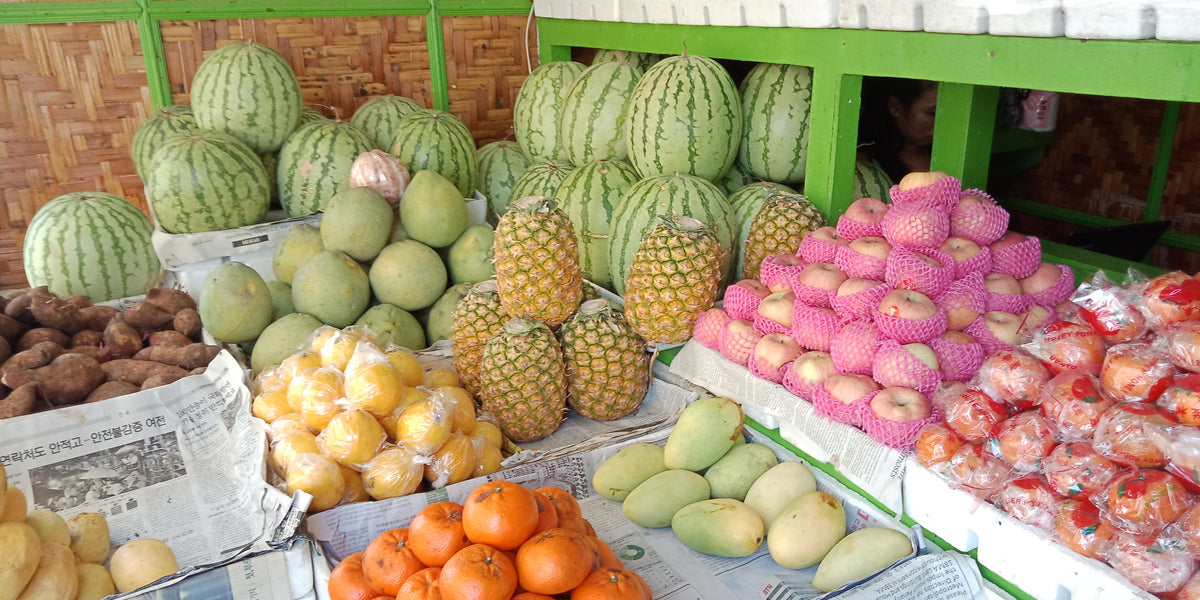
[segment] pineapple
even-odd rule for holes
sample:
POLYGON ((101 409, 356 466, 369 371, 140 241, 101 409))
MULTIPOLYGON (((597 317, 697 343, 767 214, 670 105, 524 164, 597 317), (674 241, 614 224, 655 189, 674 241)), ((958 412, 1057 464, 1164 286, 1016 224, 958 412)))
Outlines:
POLYGON ((541 321, 552 327, 557 327, 578 308, 582 294, 582 278, 576 234, 567 215, 550 198, 529 196, 515 201, 500 220, 494 236, 494 263, 502 308, 508 316, 541 321))
POLYGON ((766 257, 779 254, 796 254, 803 236, 827 224, 824 217, 802 194, 775 193, 769 198, 751 222, 744 252, 744 260, 743 279, 755 279, 759 277, 760 264, 766 257))
POLYGON ((698 315, 712 306, 716 298, 720 279, 721 255, 719 245, 713 233, 700 221, 686 216, 660 216, 662 222, 644 237, 632 262, 626 280, 626 318, 635 331, 651 342, 667 344, 684 342, 691 337, 692 328, 698 315))
POLYGON ((644 398, 650 379, 650 356, 646 351, 646 343, 628 324, 621 313, 605 299, 584 302, 577 313, 563 324, 560 334, 569 383, 568 403, 575 411, 588 418, 603 421, 615 420, 635 411, 644 398))
POLYGON ((481 358, 481 388, 482 408, 497 419, 504 434, 515 442, 527 442, 544 438, 558 429, 566 410, 567 377, 561 349, 549 327, 538 321, 515 318, 508 321, 501 332, 486 345, 481 358))
POLYGON ((451 333, 454 367, 462 379, 463 386, 475 396, 480 395, 480 360, 485 345, 497 334, 502 331, 504 323, 508 318, 501 308, 496 280, 487 280, 474 285, 459 302, 455 311, 451 333))

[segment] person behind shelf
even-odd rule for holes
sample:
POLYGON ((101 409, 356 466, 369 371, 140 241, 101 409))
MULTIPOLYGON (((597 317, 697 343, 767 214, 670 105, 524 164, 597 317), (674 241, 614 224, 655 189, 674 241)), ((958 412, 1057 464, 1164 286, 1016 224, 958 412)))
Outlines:
POLYGON ((859 153, 881 165, 893 182, 898 182, 907 173, 917 171, 929 171, 936 109, 938 83, 932 81, 891 78, 864 77, 859 127, 859 153))

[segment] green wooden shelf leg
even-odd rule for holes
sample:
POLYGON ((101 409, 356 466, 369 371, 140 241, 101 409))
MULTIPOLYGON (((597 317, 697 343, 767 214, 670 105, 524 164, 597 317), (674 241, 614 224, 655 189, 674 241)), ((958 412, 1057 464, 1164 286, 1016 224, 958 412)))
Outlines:
POLYGON ((932 153, 932 169, 946 172, 959 178, 965 187, 985 188, 987 183, 988 166, 990 158, 999 88, 995 87, 952 83, 941 83, 939 87, 934 139, 932 153))
POLYGON ((571 46, 541 44, 538 49, 539 57, 539 64, 545 64, 549 62, 562 61, 567 61, 571 60, 571 46))
POLYGON ((1169 170, 1172 151, 1180 116, 1181 103, 1177 101, 1169 101, 1165 103, 1164 110, 1154 164, 1152 169, 1145 211, 1143 220, 1147 222, 1158 221, 1161 217, 1161 206, 1166 185, 1166 181, 1169 170))
POLYGON ((427 46, 429 54, 431 75, 431 92, 435 110, 449 111, 448 77, 445 51, 443 26, 437 0, 431 0, 426 24, 427 46))
POLYGON ((138 20, 139 37, 146 69, 147 83, 151 99, 156 110, 169 105, 173 104, 170 87, 161 32, 158 19, 153 14, 151 0, 138 0, 141 10, 138 20))
POLYGON ((859 110, 861 99, 862 76, 835 72, 827 68, 814 69, 808 153, 804 191, 808 198, 831 222, 844 211, 851 201, 856 157, 859 110))

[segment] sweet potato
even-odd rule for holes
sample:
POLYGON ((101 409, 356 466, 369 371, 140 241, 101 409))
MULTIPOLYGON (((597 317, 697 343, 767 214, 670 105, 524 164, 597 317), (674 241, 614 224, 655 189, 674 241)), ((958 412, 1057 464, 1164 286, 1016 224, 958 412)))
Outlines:
POLYGON ((0 400, 0 419, 22 416, 32 413, 38 399, 37 392, 38 384, 34 383, 28 383, 10 392, 7 396, 0 400))
POLYGON ((153 361, 177 366, 185 370, 206 366, 219 352, 221 348, 201 343, 194 343, 184 347, 152 346, 143 349, 134 356, 135 359, 153 361))
POLYGON ((70 348, 82 346, 101 346, 104 342, 104 337, 102 333, 88 329, 85 329, 74 334, 70 341, 70 348))
POLYGON ((194 342, 184 334, 176 330, 173 329, 169 330, 165 330, 151 334, 149 338, 149 346, 180 347, 189 345, 194 342))
POLYGON ((3 383, 3 372, 12 369, 33 369, 47 365, 64 352, 62 347, 52 342, 43 342, 27 350, 19 352, 11 357, 0 366, 0 383, 3 383))
POLYGON ((0 336, 7 340, 11 345, 17 342, 27 328, 15 319, 4 314, 0 314, 0 336))
POLYGON ((34 323, 33 315, 29 312, 30 303, 38 289, 47 294, 49 292, 45 286, 19 292, 9 297, 8 303, 5 305, 4 314, 16 320, 28 323, 34 323))
POLYGON ((103 332, 112 318, 121 313, 118 309, 107 306, 90 306, 79 310, 85 328, 87 329, 99 332, 103 332))
POLYGON ((84 296, 76 295, 71 295, 69 296, 62 296, 61 299, 80 309, 93 306, 93 303, 89 299, 84 296))
POLYGON ((136 392, 140 390, 139 386, 122 381, 107 381, 99 386, 85 399, 85 403, 89 403, 96 402, 119 396, 136 392))
POLYGON ((137 330, 120 317, 112 320, 103 332, 104 346, 113 354, 114 358, 130 358, 143 348, 142 337, 137 330))
POLYGON ((164 373, 151 376, 145 380, 140 388, 141 390, 145 390, 166 385, 174 382, 188 375, 187 373, 182 374, 170 373, 168 374, 164 373))
POLYGON ((151 361, 130 359, 116 359, 100 365, 103 370, 108 381, 121 381, 140 386, 145 380, 154 375, 164 373, 186 373, 186 371, 176 366, 151 361))
POLYGON ((9 387, 15 389, 28 383, 37 383, 40 396, 54 406, 60 406, 82 402, 90 393, 104 381, 105 375, 100 363, 93 358, 80 354, 67 353, 56 358, 48 365, 33 369, 5 369, 2 382, 9 387))
POLYGON ((10 346, 6 339, 0 337, 0 363, 6 360, 12 355, 12 351, 10 346))
POLYGON ((65 353, 72 354, 77 354, 91 357, 101 364, 118 357, 114 355, 110 349, 104 347, 94 346, 76 346, 66 350, 65 353))
POLYGON ((163 311, 173 314, 177 314, 184 309, 188 309, 197 310, 197 303, 186 292, 171 288, 153 288, 146 291, 146 301, 163 311))
POLYGON ((196 375, 203 374, 206 370, 207 367, 199 367, 188 372, 188 375, 196 375))
POLYGON ((189 308, 182 310, 175 315, 172 326, 176 330, 193 340, 199 339, 200 332, 202 327, 201 318, 197 310, 189 308))
POLYGON ((136 303, 121 314, 124 321, 140 331, 157 331, 172 323, 175 317, 173 313, 166 312, 146 301, 136 303))
POLYGON ((64 299, 55 297, 47 293, 43 295, 35 295, 30 301, 30 312, 38 323, 46 327, 59 330, 70 335, 84 328, 85 324, 79 308, 64 299))
POLYGON ((19 352, 29 349, 39 343, 46 342, 52 342, 64 348, 70 345, 70 336, 64 332, 54 329, 42 327, 31 329, 21 336, 18 341, 15 349, 19 352))

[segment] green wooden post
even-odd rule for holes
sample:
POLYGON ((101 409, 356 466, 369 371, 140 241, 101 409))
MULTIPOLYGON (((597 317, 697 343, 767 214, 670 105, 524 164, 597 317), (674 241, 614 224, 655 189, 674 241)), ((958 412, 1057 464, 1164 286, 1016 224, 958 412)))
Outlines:
POLYGON ((831 223, 851 202, 856 157, 859 110, 861 99, 862 76, 835 72, 833 68, 814 68, 808 153, 804 193, 831 223))
POLYGON ((431 92, 435 109, 449 111, 448 82, 443 29, 437 0, 430 0, 426 23, 427 46, 429 55, 431 76, 431 92))
POLYGON ((1161 218, 1161 206, 1170 164, 1171 155, 1180 116, 1180 101, 1169 101, 1165 104, 1154 164, 1152 170, 1144 216, 1143 220, 1147 222, 1156 221, 1161 218))
POLYGON ((942 82, 939 86, 932 159, 932 169, 946 172, 959 178, 965 187, 986 188, 999 88, 995 87, 942 82))
POLYGON ((147 84, 155 110, 173 104, 159 21, 153 13, 151 0, 138 0, 142 10, 138 20, 139 35, 146 70, 147 84))

